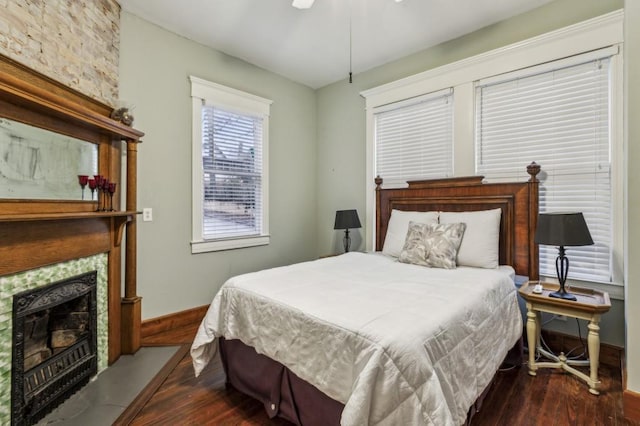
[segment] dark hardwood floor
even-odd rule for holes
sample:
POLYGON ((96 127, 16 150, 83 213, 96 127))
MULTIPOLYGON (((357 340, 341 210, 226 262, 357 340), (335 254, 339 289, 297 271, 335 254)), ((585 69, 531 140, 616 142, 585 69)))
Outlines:
POLYGON ((601 394, 597 396, 590 394, 586 384, 572 375, 566 374, 558 370, 540 369, 536 377, 528 376, 526 364, 517 369, 498 373, 492 388, 484 402, 481 411, 473 418, 472 425, 541 425, 636 425, 624 419, 622 407, 622 385, 619 369, 601 365, 599 372, 602 383, 601 394))
MULTIPOLYGON (((623 418, 622 409, 622 384, 619 369, 601 364, 600 373, 602 383, 601 396, 590 395, 586 384, 574 377, 555 370, 542 369, 535 378, 528 375, 526 366, 499 373, 479 413, 472 420, 472 426, 517 425, 601 425, 640 426, 623 418)), ((177 356, 182 358, 169 367, 156 390, 146 397, 129 416, 122 417, 116 424, 151 425, 286 425, 290 423, 277 419, 269 419, 260 403, 224 386, 224 377, 221 364, 216 362, 207 367, 199 378, 194 377, 188 347, 195 329, 187 328, 181 330, 173 330, 169 340, 157 335, 154 344, 185 343, 182 352, 177 356)))

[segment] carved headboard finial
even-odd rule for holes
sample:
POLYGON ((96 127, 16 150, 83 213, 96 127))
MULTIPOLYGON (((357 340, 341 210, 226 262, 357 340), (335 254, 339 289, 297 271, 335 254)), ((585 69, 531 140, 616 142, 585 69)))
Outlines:
POLYGON ((383 180, 378 174, 374 181, 376 185, 376 190, 379 190, 382 184, 383 180))
POLYGON ((535 161, 533 162, 527 166, 527 172, 530 176, 529 182, 539 182, 537 178, 538 173, 540 172, 541 167, 542 166, 538 165, 535 161))

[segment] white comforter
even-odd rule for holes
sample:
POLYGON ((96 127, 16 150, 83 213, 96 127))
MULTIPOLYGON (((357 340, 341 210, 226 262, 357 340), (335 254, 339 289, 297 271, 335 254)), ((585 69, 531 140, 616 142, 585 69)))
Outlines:
POLYGON ((191 350, 196 376, 218 352, 216 338, 238 339, 282 364, 329 396, 345 405, 341 421, 342 425, 459 425, 464 423, 468 409, 488 384, 505 355, 521 335, 522 322, 510 268, 493 270, 461 267, 455 270, 434 269, 399 263, 379 254, 348 253, 340 256, 242 275, 229 279, 215 297, 199 329, 191 350))

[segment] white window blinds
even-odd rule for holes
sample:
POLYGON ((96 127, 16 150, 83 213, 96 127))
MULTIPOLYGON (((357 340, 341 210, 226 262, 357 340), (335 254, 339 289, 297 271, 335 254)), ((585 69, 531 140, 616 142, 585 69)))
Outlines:
POLYGON ((375 124, 375 153, 376 175, 381 176, 386 184, 396 185, 403 184, 408 180, 426 179, 451 176, 453 172, 453 94, 451 90, 446 90, 377 108, 374 114, 375 124))
POLYGON ((202 107, 202 132, 203 138, 202 151, 203 179, 204 188, 203 195, 203 239, 234 238, 261 234, 262 218, 262 118, 249 115, 244 115, 207 105, 202 107))
MULTIPOLYGON (((588 59, 574 58, 569 65, 567 60, 481 81, 476 88, 476 171, 490 180, 525 179, 525 166, 533 160, 542 166, 540 193, 540 212, 578 211, 583 213, 595 243, 593 246, 567 247, 567 255, 570 260, 569 278, 607 283, 612 281, 612 235, 610 101, 611 95, 610 56, 594 58, 592 53, 588 59)), ((540 272, 542 276, 556 277, 555 260, 558 253, 557 247, 540 245, 540 272)))

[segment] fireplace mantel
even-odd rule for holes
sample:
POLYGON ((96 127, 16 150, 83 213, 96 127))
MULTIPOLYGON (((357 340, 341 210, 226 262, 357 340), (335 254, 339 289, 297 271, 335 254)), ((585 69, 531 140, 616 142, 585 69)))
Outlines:
POLYGON ((114 195, 112 208, 116 211, 97 211, 97 201, 87 201, 15 199, 0 199, 0 276, 8 275, 85 257, 100 253, 108 253, 108 267, 109 363, 114 363, 122 353, 135 353, 140 346, 141 299, 137 294, 136 286, 137 148, 144 133, 111 118, 113 108, 92 99, 22 65, 0 54, 0 117, 87 141, 98 145, 98 172, 113 181, 119 182, 120 188, 126 188, 126 200, 121 210, 120 190, 114 195), (126 149, 126 184, 121 178, 122 149, 126 149), (123 258, 124 262, 124 298, 121 292, 123 258), (123 235, 127 235, 122 248, 123 235))
POLYGON ((90 219, 98 217, 112 217, 129 216, 142 213, 141 212, 129 211, 107 211, 103 212, 78 212, 56 213, 37 213, 0 215, 0 222, 21 222, 47 220, 83 219, 90 219))
POLYGON ((0 215, 0 257, 3 261, 0 265, 0 276, 7 275, 109 251, 120 247, 126 224, 132 222, 138 212, 118 211, 119 212, 73 213, 38 213, 19 215, 0 215))

